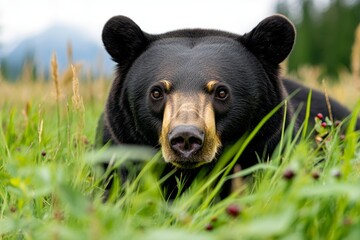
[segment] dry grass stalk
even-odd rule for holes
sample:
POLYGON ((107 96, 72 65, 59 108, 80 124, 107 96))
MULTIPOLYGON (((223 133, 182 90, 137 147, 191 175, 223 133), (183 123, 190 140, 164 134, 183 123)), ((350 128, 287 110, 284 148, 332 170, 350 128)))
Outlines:
POLYGON ((34 67, 32 62, 28 60, 26 60, 23 66, 22 71, 21 80, 26 83, 29 83, 32 77, 32 73, 33 67, 34 67))
POLYGON ((329 119, 330 117, 331 122, 335 122, 334 121, 332 113, 331 106, 329 98, 329 94, 328 93, 325 79, 323 79, 322 82, 324 92, 326 100, 326 102, 329 114, 329 119))
POLYGON ((354 43, 352 49, 352 68, 353 78, 355 82, 359 83, 360 79, 360 24, 359 24, 355 32, 355 36, 354 43))
POLYGON ((321 74, 323 71, 322 67, 318 66, 315 66, 305 65, 299 68, 297 73, 299 78, 300 79, 308 86, 314 88, 319 87, 318 81, 320 78, 321 74))
POLYGON ((72 100, 75 110, 80 111, 84 111, 84 106, 82 97, 80 96, 79 85, 79 81, 76 75, 76 69, 73 64, 71 67, 73 75, 73 93, 72 100))
POLYGON ((0 85, 3 81, 4 83, 4 77, 2 73, 3 73, 2 66, 0 62, 0 85))
POLYGON ((56 101, 58 102, 60 98, 60 89, 58 77, 58 67, 56 53, 53 53, 53 55, 51 61, 51 75, 54 83, 56 94, 56 101))
POLYGON ((60 122, 60 89, 58 77, 58 66, 57 61, 56 54, 54 53, 51 60, 51 73, 53 81, 55 86, 56 94, 57 115, 58 129, 58 139, 61 144, 60 122))
POLYGON ((22 111, 22 114, 24 118, 25 126, 28 126, 29 120, 30 107, 30 103, 27 101, 25 105, 25 107, 22 111))
POLYGON ((84 141, 81 139, 84 139, 83 132, 83 131, 85 124, 85 110, 82 96, 80 96, 79 84, 79 80, 77 77, 76 73, 76 69, 74 65, 71 65, 73 76, 72 87, 73 85, 73 94, 72 99, 73 107, 75 111, 78 118, 78 126, 76 136, 76 142, 81 145, 77 146, 83 145, 84 141))
POLYGON ((38 139, 40 145, 42 141, 43 126, 43 120, 42 118, 39 125, 38 134, 38 139))
POLYGON ((69 65, 64 71, 62 74, 61 81, 63 89, 64 88, 68 87, 73 82, 73 78, 74 74, 73 73, 72 67, 73 65, 78 72, 82 68, 82 64, 78 63, 74 63, 74 64, 69 65))
MULTIPOLYGON (((235 177, 237 178, 233 178, 231 182, 231 192, 233 193, 239 191, 240 189, 244 189, 245 185, 245 182, 244 182, 242 177, 235 177)), ((238 164, 236 164, 234 168, 233 173, 235 174, 241 171, 242 169, 240 165, 238 164)))
POLYGON ((68 61, 68 65, 72 65, 73 63, 73 49, 71 41, 68 41, 67 46, 67 53, 68 61))

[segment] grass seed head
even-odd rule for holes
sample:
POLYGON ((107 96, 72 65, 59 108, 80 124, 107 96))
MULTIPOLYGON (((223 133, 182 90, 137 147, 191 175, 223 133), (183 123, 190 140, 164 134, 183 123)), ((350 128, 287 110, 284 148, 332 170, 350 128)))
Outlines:
POLYGON ((53 55, 51 61, 51 75, 54 83, 56 94, 56 100, 59 101, 60 95, 60 90, 58 74, 58 65, 57 60, 56 53, 53 53, 53 55))
POLYGON ((72 65, 71 65, 73 76, 73 92, 72 101, 74 105, 74 107, 77 111, 81 111, 81 113, 84 109, 84 106, 82 97, 81 97, 79 88, 80 84, 79 85, 79 80, 76 75, 76 70, 74 66, 72 65))

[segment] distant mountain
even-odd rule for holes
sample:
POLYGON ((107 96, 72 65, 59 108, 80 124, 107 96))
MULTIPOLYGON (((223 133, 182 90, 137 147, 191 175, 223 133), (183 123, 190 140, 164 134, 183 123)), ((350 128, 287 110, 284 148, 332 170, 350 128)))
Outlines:
POLYGON ((82 63, 84 71, 90 71, 94 74, 109 74, 113 71, 115 64, 111 61, 109 56, 104 49, 101 43, 96 41, 86 33, 81 30, 61 25, 56 25, 35 36, 24 39, 12 50, 2 57, 0 56, 1 60, 6 62, 6 67, 12 69, 11 76, 16 76, 22 68, 26 58, 33 60, 37 69, 44 72, 46 75, 49 71, 51 58, 53 53, 56 52, 58 62, 59 70, 62 71, 68 66, 68 54, 67 47, 70 42, 72 47, 73 63, 82 63))

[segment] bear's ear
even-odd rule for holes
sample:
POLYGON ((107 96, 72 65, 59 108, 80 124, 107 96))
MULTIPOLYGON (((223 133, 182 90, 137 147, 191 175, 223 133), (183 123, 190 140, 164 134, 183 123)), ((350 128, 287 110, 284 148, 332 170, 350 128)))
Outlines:
POLYGON ((250 32, 240 37, 240 42, 242 43, 252 52, 258 57, 271 63, 278 64, 280 63, 288 56, 292 49, 295 39, 295 29, 293 24, 285 17, 281 15, 274 15, 267 18, 262 21, 250 32))
POLYGON ((124 16, 115 16, 108 20, 103 29, 102 36, 102 40, 107 51, 113 59, 116 62, 122 67, 128 66, 146 47, 150 41, 147 34, 143 32, 137 24, 130 19, 124 16))

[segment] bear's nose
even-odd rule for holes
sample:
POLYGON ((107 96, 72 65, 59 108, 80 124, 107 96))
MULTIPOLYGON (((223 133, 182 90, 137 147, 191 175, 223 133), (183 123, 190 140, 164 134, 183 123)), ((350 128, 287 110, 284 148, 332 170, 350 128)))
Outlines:
POLYGON ((177 153, 181 155, 182 157, 187 158, 192 155, 199 151, 202 148, 204 140, 204 131, 203 131, 198 128, 194 126, 181 125, 176 127, 169 133, 169 142, 172 149, 173 150, 177 153))

